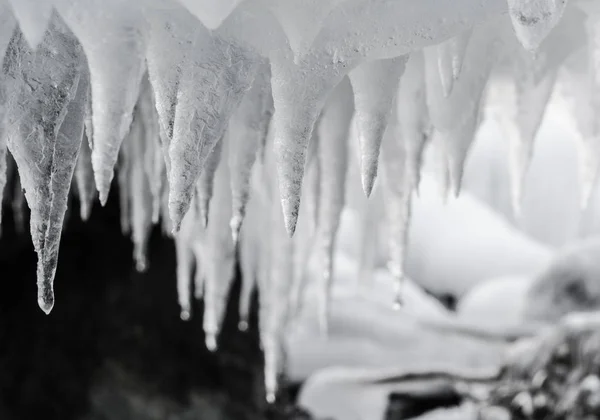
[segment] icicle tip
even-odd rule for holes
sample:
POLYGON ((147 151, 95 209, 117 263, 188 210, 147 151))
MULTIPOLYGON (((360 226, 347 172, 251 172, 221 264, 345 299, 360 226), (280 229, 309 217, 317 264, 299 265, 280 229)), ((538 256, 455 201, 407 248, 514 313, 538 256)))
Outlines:
POLYGON ((247 321, 245 320, 240 320, 238 324, 238 327, 239 331, 245 332, 248 330, 249 326, 247 321))

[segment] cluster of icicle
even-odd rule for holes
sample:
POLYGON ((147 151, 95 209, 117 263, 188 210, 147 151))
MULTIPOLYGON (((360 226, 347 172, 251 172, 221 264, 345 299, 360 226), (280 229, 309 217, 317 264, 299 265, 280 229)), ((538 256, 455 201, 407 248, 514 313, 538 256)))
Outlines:
POLYGON ((97 191, 101 204, 106 202, 115 170, 120 188, 123 230, 134 239, 136 268, 146 269, 146 246, 152 225, 161 222, 177 242, 178 286, 183 319, 190 316, 191 277, 194 272, 194 294, 205 299, 204 325, 208 347, 215 348, 233 268, 235 248, 239 241, 243 274, 242 327, 246 324, 249 291, 256 280, 260 293, 260 333, 266 357, 266 389, 273 400, 282 366, 281 335, 302 290, 302 273, 310 254, 317 254, 322 264, 320 319, 326 329, 328 291, 331 283, 334 240, 345 198, 348 169, 357 164, 364 193, 362 237, 363 254, 368 256, 378 224, 385 224, 389 240, 390 268, 398 280, 398 305, 411 194, 418 187, 421 157, 425 143, 430 142, 440 150, 441 179, 455 195, 459 193, 464 161, 480 119, 483 93, 492 74, 513 72, 518 102, 506 108, 506 129, 511 142, 514 201, 517 206, 536 131, 560 68, 567 71, 574 115, 582 134, 581 173, 585 203, 598 175, 600 155, 600 2, 594 0, 477 0, 0 0, 0 54, 4 57, 0 83, 0 192, 14 159, 31 216, 31 234, 38 257, 38 302, 47 314, 54 305, 53 283, 62 227, 73 177, 83 219, 87 218, 97 191), (374 190, 381 198, 386 217, 379 222, 376 199, 366 200, 374 190), (295 232, 299 214, 302 228, 295 232))

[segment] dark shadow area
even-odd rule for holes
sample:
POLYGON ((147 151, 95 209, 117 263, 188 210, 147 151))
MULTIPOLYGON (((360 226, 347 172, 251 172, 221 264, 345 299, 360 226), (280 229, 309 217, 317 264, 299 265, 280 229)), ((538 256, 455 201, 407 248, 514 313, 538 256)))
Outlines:
POLYGON ((150 269, 142 275, 134 270, 131 241, 121 234, 119 222, 118 192, 115 187, 105 209, 96 204, 89 222, 79 220, 77 202, 72 199, 70 216, 63 232, 58 268, 55 280, 56 305, 48 317, 37 307, 35 274, 36 258, 29 235, 16 233, 13 212, 5 205, 0 244, 0 278, 4 286, 0 298, 0 416, 3 420, 36 418, 68 420, 81 418, 95 408, 89 398, 94 389, 117 389, 122 381, 139 396, 155 401, 163 397, 173 407, 189 406, 191 398, 220 401, 238 414, 231 418, 260 418, 265 409, 262 385, 262 356, 258 344, 256 302, 253 309, 250 329, 244 333, 237 330, 237 309, 239 293, 239 275, 234 285, 217 353, 211 353, 205 348, 202 326, 202 302, 195 302, 193 318, 186 322, 180 320, 176 294, 174 243, 155 229, 150 242, 150 269))

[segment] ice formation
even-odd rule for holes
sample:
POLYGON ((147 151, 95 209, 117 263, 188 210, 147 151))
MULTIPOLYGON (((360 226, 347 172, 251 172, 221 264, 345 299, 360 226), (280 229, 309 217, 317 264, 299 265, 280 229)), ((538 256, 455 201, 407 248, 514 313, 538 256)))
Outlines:
MULTIPOLYGON (((175 238, 178 259, 177 282, 182 319, 191 317, 191 296, 205 299, 204 327, 208 346, 215 350, 238 244, 243 278, 240 328, 246 328, 250 292, 256 284, 260 292, 260 334, 266 357, 265 378, 269 401, 277 394, 277 379, 286 365, 282 341, 295 316, 302 313, 307 289, 317 284, 319 323, 326 330, 335 259, 333 255, 340 218, 349 207, 357 214, 361 240, 357 257, 359 282, 367 284, 376 264, 376 247, 384 248, 399 290, 389 300, 401 305, 400 289, 411 250, 410 219, 421 220, 414 192, 418 192, 426 147, 434 149, 439 169, 436 177, 458 195, 462 186, 464 167, 489 99, 501 80, 512 79, 515 95, 497 109, 496 117, 507 129, 513 207, 519 210, 525 195, 524 185, 536 134, 555 86, 560 86, 577 128, 583 206, 591 201, 599 171, 600 6, 589 0, 394 0, 139 0, 1 0, 0 5, 0 53, 5 58, 0 79, 0 194, 10 185, 17 220, 24 196, 31 211, 31 235, 38 257, 39 306, 48 314, 54 303, 53 284, 62 227, 72 180, 81 205, 81 219, 88 219, 95 198, 105 205, 116 166, 123 232, 132 237, 136 269, 146 270, 148 237, 154 224, 175 238), (305 266, 318 259, 322 273, 308 277, 305 266)), ((545 258, 544 251, 531 246, 531 258, 545 258)), ((432 189, 426 185, 426 201, 432 189)))

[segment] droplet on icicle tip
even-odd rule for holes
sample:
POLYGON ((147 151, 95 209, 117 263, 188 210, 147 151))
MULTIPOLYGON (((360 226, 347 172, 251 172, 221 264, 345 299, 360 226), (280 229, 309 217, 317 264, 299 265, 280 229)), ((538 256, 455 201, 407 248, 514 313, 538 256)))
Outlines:
POLYGON ((270 391, 266 393, 266 400, 268 404, 274 404, 276 401, 276 397, 274 392, 270 391))
POLYGON ((238 324, 238 328, 240 331, 245 332, 248 330, 249 326, 247 320, 240 320, 238 324))
POLYGON ((146 272, 148 268, 147 259, 143 256, 136 256, 135 266, 137 272, 142 273, 146 272))
MULTIPOLYGON (((189 309, 182 309, 180 313, 180 318, 182 321, 186 321, 190 320, 191 317, 191 313, 189 309)), ((208 348, 208 345, 207 346, 208 348)), ((210 351, 210 348, 209 349, 210 351)))
POLYGON ((205 342, 206 346, 209 351, 214 352, 217 350, 217 344, 216 335, 213 333, 206 333, 206 337, 205 342))

